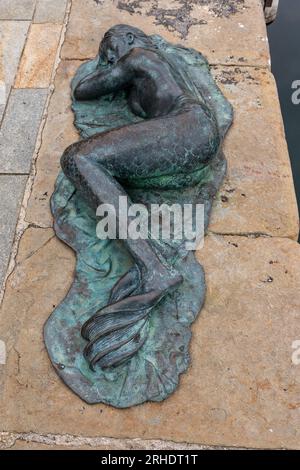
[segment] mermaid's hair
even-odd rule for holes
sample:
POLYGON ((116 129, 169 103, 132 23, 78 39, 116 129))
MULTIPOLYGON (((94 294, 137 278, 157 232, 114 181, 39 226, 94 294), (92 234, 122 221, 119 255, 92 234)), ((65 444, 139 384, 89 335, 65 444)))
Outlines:
MULTIPOLYGON (((143 31, 136 27, 124 24, 120 24, 112 27, 105 33, 100 45, 100 50, 107 40, 113 37, 126 37, 127 34, 132 34, 134 37, 142 42, 145 49, 155 51, 163 60, 169 64, 173 77, 180 86, 187 94, 196 99, 201 103, 204 104, 205 102, 199 90, 192 82, 189 76, 185 71, 185 67, 181 68, 179 67, 177 62, 173 55, 164 50, 163 43, 167 44, 160 36, 154 35, 150 36, 145 34, 143 31)), ((173 49, 184 51, 187 53, 187 49, 180 46, 175 46, 174 44, 173 49)))
POLYGON ((124 37, 128 34, 131 34, 136 38, 140 40, 144 43, 146 47, 153 47, 153 43, 150 36, 146 35, 143 31, 138 28, 131 26, 123 24, 119 24, 112 27, 105 33, 101 42, 100 47, 104 45, 106 41, 110 39, 112 37, 124 37))

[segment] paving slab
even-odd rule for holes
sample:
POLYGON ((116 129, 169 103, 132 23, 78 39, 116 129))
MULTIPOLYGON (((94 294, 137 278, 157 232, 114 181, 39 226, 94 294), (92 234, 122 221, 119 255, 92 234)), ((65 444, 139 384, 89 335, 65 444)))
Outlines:
MULTIPOLYGON (((213 72, 219 85, 232 103, 235 110, 234 125, 225 141, 225 152, 228 163, 228 176, 215 201, 209 230, 220 233, 264 233, 269 235, 296 238, 299 230, 297 207, 288 152, 285 139, 275 83, 271 73, 265 69, 242 67, 214 67, 213 72)), ((80 138, 73 125, 73 114, 70 107, 70 81, 81 61, 61 61, 55 81, 55 89, 50 102, 47 121, 44 128, 42 144, 37 162, 37 173, 28 206, 26 217, 26 221, 45 226, 52 226, 52 218, 49 207, 49 201, 60 166, 59 161, 64 149, 80 138)))
POLYGON ((33 15, 35 6, 36 0, 1 0, 0 5, 0 20, 4 19, 25 20, 31 20, 33 15))
MULTIPOLYGON (((4 99, 3 99, 1 103, 0 101, 0 120, 1 122, 4 112, 5 108, 4 99)), ((5 90, 4 89, 4 86, 3 89, 1 89, 1 82, 0 85, 0 97, 2 93, 3 97, 5 92, 1 90, 5 90)))
POLYGON ((41 24, 32 24, 30 30, 30 31, 21 60, 15 85, 16 88, 47 88, 50 82, 54 63, 60 38, 60 35, 62 26, 57 24, 45 23, 41 24))
POLYGON ((1 21, 1 38, 3 50, 3 66, 5 90, 5 98, 7 99, 9 95, 11 87, 13 86, 19 63, 26 39, 30 23, 29 21, 1 21))
POLYGON ((5 78, 4 67, 3 50, 2 37, 0 32, 0 121, 1 123, 2 116, 4 111, 6 99, 6 93, 5 78))
POLYGON ((6 271, 8 262, 10 257, 10 253, 15 231, 15 229, 25 185, 27 177, 20 175, 0 175, 0 212, 1 216, 0 221, 0 287, 2 284, 6 271))
POLYGON ((63 299, 72 281, 74 265, 74 256, 71 250, 54 237, 51 229, 30 228, 25 233, 21 241, 16 268, 8 281, 1 311, 0 331, 7 348, 7 365, 1 366, 1 424, 4 431, 63 434, 125 438, 159 439, 202 444, 266 448, 300 448, 299 409, 300 378, 299 367, 293 361, 293 344, 299 337, 300 293, 300 246, 292 240, 275 238, 220 237, 208 235, 204 247, 199 253, 199 258, 205 269, 207 281, 207 296, 204 308, 194 325, 191 346, 191 366, 186 374, 182 375, 178 389, 170 398, 160 403, 150 403, 123 410, 101 405, 87 406, 59 380, 46 353, 42 335, 43 325, 54 307, 63 299))
POLYGON ((131 24, 142 29, 149 34, 162 34, 167 40, 198 49, 208 57, 210 63, 256 65, 269 67, 269 52, 265 22, 260 0, 230 0, 223 2, 216 0, 194 0, 190 2, 159 0, 125 0, 121 1, 101 0, 73 0, 66 38, 62 51, 62 58, 83 59, 92 57, 97 53, 100 39, 108 28, 119 23, 131 24))
POLYGON ((289 156, 275 81, 273 75, 265 69, 243 67, 225 68, 216 67, 213 71, 217 82, 233 106, 234 110, 234 123, 225 142, 224 149, 228 164, 227 177, 215 201, 209 228, 212 231, 224 234, 262 233, 273 236, 288 237, 297 240, 299 232, 299 219, 295 192, 289 156))
POLYGON ((40 90, 21 89, 17 90, 12 90, 0 131, 0 173, 29 173, 30 168, 37 135, 47 95, 47 90, 40 90))
POLYGON ((33 188, 27 208, 26 217, 26 221, 30 223, 34 223, 41 226, 52 226, 53 222, 49 204, 51 195, 52 195, 56 178, 60 169, 60 158, 65 148, 72 143, 79 140, 79 136, 73 124, 73 115, 71 108, 70 81, 81 61, 64 61, 60 63, 56 76, 55 83, 55 90, 51 97, 50 102, 48 107, 47 118, 42 136, 42 143, 36 163, 36 174, 33 188))
POLYGON ((36 23, 55 23, 62 24, 64 19, 65 12, 67 4, 67 0, 37 0, 37 2, 33 22, 36 23))

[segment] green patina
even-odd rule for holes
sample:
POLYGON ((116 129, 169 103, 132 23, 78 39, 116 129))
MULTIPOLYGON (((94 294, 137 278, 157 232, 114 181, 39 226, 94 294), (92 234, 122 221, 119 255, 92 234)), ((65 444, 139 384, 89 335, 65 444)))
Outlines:
MULTIPOLYGON (((116 282, 134 263, 121 240, 99 240, 96 235, 97 219, 94 212, 78 193, 70 181, 60 172, 52 199, 52 210, 55 222, 55 230, 59 238, 74 249, 77 257, 75 278, 68 295, 54 311, 45 325, 45 341, 51 359, 59 375, 69 387, 88 403, 104 403, 123 408, 149 401, 162 401, 177 388, 180 374, 186 370, 189 364, 189 343, 191 336, 190 326, 200 311, 205 297, 205 283, 203 269, 196 260, 193 252, 186 250, 185 240, 156 241, 157 250, 183 277, 184 281, 173 293, 169 293, 152 311, 150 315, 128 329, 127 339, 134 341, 135 328, 139 330, 140 337, 146 341, 131 359, 113 368, 91 370, 82 354, 86 342, 80 334, 81 325, 98 310, 107 304, 110 291, 116 282)), ((173 175, 156 178, 155 183, 156 189, 152 189, 153 179, 140 179, 134 174, 126 189, 134 203, 203 203, 205 207, 205 221, 207 225, 213 199, 221 183, 226 170, 226 163, 221 151, 210 164, 189 175, 173 175)), ((154 39, 160 49, 178 63, 178 68, 183 71, 185 81, 194 94, 209 103, 212 97, 214 110, 223 138, 232 121, 232 109, 212 79, 207 62, 200 53, 167 43, 156 35, 154 39)), ((115 96, 106 96, 90 102, 72 102, 76 125, 82 137, 88 137, 97 133, 141 120, 129 110, 123 92, 115 96)), ((98 62, 98 58, 80 66, 73 81, 73 87, 82 78, 94 70, 98 62)))

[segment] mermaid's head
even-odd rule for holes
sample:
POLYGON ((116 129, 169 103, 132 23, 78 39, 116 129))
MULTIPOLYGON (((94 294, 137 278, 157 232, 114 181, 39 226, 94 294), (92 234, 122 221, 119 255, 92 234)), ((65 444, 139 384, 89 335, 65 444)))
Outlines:
POLYGON ((149 48, 153 47, 151 37, 147 36, 142 30, 132 26, 121 24, 119 25, 115 25, 106 32, 100 44, 99 53, 100 60, 104 63, 113 64, 118 61, 121 57, 125 55, 133 48, 138 47, 149 48))

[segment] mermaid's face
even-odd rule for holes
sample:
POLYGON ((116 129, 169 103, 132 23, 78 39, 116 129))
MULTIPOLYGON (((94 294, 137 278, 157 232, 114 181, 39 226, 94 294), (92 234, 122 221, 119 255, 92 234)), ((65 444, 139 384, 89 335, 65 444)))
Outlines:
POLYGON ((132 47, 135 47, 134 42, 134 37, 130 32, 125 35, 113 35, 108 38, 106 38, 101 42, 100 46, 99 55, 102 61, 103 62, 111 65, 115 63, 122 57, 128 53, 132 47))

